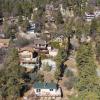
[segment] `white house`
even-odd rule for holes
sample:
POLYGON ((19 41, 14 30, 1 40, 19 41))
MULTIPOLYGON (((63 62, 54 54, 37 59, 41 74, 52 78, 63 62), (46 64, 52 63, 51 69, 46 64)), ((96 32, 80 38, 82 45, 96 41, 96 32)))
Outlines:
POLYGON ((85 20, 89 22, 93 20, 95 18, 95 14, 93 13, 89 13, 85 12, 85 20))
POLYGON ((56 85, 58 84, 52 83, 44 83, 36 82, 36 84, 35 82, 33 86, 35 94, 35 95, 41 97, 41 96, 44 97, 42 96, 47 97, 61 97, 61 89, 56 85))

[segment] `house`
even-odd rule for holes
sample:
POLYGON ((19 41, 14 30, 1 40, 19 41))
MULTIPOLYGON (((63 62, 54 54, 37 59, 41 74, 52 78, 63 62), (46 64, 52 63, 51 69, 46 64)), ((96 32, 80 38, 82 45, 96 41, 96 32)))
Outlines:
POLYGON ((65 35, 61 34, 55 34, 57 35, 53 36, 54 37, 53 41, 56 42, 58 42, 60 47, 63 47, 65 43, 67 47, 68 39, 65 35))
MULTIPOLYGON (((19 52, 23 52, 23 51, 27 54, 28 53, 28 55, 30 51, 31 55, 33 54, 32 53, 36 52, 42 54, 40 53, 46 54, 50 53, 49 52, 47 48, 47 42, 46 41, 39 38, 38 39, 34 39, 32 43, 28 45, 21 48, 22 47, 18 47, 19 51, 19 52), (25 52, 26 50, 27 52, 25 52)), ((33 56, 31 56, 31 57, 32 57, 33 56)))
POLYGON ((10 41, 10 39, 0 39, 0 48, 8 48, 10 41))
POLYGON ((82 43, 87 42, 87 43, 91 42, 91 37, 90 36, 86 36, 82 35, 80 39, 81 44, 82 43))
POLYGON ((64 40, 64 35, 61 35, 57 36, 54 40, 54 41, 62 43, 64 40))
POLYGON ((95 17, 95 14, 93 13, 89 13, 85 12, 85 20, 88 22, 92 21, 95 17))
POLYGON ((32 69, 36 67, 37 66, 38 68, 39 64, 39 60, 38 53, 36 51, 35 52, 33 48, 23 48, 19 50, 20 66, 21 65, 23 67, 29 68, 33 68, 32 69))
POLYGON ((85 12, 85 20, 89 22, 93 20, 92 19, 100 17, 100 9, 99 8, 95 8, 95 10, 91 13, 85 12))
POLYGON ((41 33, 42 25, 43 24, 39 21, 36 21, 34 22, 30 20, 29 23, 28 31, 29 30, 34 30, 34 33, 41 33))
POLYGON ((19 31, 19 36, 22 36, 20 37, 25 38, 29 40, 30 39, 38 38, 40 35, 42 27, 42 23, 39 21, 34 22, 30 20, 29 19, 29 24, 27 28, 26 32, 21 31, 21 27, 19 27, 20 33, 19 31))
POLYGON ((47 42, 45 40, 38 38, 39 39, 34 39, 33 41, 34 47, 37 49, 41 49, 39 50, 43 49, 46 49, 47 47, 47 42))
POLYGON ((39 37, 40 34, 38 33, 41 33, 42 25, 42 23, 38 21, 36 22, 34 22, 30 20, 29 23, 29 27, 27 29, 27 35, 31 36, 31 38, 35 38, 39 37))
POLYGON ((61 89, 57 86, 58 85, 54 83, 50 83, 40 82, 42 83, 38 82, 35 82, 33 86, 34 90, 36 96, 43 97, 61 97, 61 89))

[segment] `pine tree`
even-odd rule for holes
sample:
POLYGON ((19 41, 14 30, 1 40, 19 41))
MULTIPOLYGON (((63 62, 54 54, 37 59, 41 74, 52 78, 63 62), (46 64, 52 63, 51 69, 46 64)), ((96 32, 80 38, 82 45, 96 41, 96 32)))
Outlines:
MULTIPOLYGON (((77 58, 76 58, 78 70, 79 70, 79 75, 78 80, 76 86, 79 92, 79 94, 80 94, 84 97, 87 95, 85 94, 84 96, 84 92, 92 92, 97 94, 97 96, 100 96, 99 92, 97 91, 100 91, 100 85, 98 79, 98 77, 96 75, 96 69, 97 67, 94 62, 93 52, 91 44, 82 44, 79 49, 77 53, 77 58)), ((86 100, 88 99, 83 99, 86 100)))
POLYGON ((24 70, 19 64, 19 60, 18 51, 14 48, 9 48, 9 50, 6 57, 4 64, 3 74, 2 72, 1 74, 2 70, 0 73, 1 73, 0 76, 0 88, 1 86, 0 90, 1 92, 1 96, 3 97, 8 96, 6 97, 11 99, 9 100, 14 100, 16 98, 20 96, 20 89, 22 85, 22 76, 24 72, 24 70), (5 92, 7 94, 4 94, 4 90, 5 92))

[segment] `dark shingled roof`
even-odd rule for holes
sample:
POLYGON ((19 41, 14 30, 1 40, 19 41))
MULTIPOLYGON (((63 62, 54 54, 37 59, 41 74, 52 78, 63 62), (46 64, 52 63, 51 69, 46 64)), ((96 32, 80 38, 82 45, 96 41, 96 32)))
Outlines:
POLYGON ((34 88, 39 89, 57 89, 57 85, 54 83, 49 83, 39 82, 35 82, 33 86, 34 88))
POLYGON ((46 41, 41 39, 34 39, 34 44, 38 44, 45 45, 46 43, 46 41))

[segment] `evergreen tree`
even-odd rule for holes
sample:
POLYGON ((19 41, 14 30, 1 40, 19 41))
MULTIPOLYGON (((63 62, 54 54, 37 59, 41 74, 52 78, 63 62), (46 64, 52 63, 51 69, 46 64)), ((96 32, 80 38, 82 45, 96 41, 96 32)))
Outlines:
MULTIPOLYGON (((18 51, 14 48, 10 48, 6 57, 4 65, 3 73, 1 74, 0 75, 0 88, 1 94, 0 94, 4 99, 5 95, 7 98, 10 98, 10 100, 13 100, 20 96, 20 90, 23 82, 22 80, 22 76, 24 72, 24 70, 21 66, 20 68, 19 62, 18 51), (5 94, 4 92, 5 90, 5 94)), ((2 71, 1 69, 1 71, 0 74, 2 71)))
MULTIPOLYGON (((86 95, 83 96, 84 92, 92 92, 97 94, 97 96, 100 96, 99 92, 97 91, 100 91, 100 85, 98 79, 98 77, 96 75, 96 67, 97 67, 94 62, 94 60, 92 48, 91 44, 82 44, 79 49, 77 53, 77 55, 76 62, 77 60, 77 65, 79 72, 78 82, 77 82, 76 86, 79 92, 84 98, 86 95)), ((83 99, 86 100, 88 99, 83 99)))

